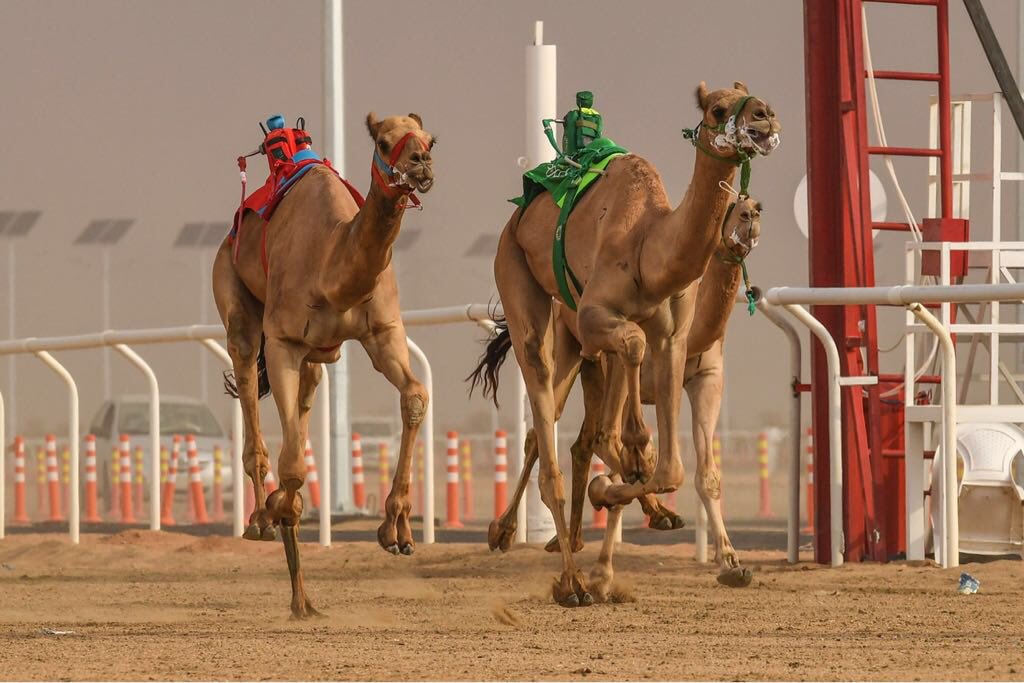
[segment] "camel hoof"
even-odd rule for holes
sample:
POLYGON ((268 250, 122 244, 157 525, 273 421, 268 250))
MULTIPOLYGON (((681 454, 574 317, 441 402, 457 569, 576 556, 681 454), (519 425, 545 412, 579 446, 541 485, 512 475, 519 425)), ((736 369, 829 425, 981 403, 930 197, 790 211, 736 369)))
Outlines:
POLYGON ((606 490, 612 485, 612 481, 610 477, 606 475, 600 475, 593 478, 588 487, 588 497, 594 509, 609 508, 612 506, 606 502, 606 490))
POLYGON ((488 546, 491 551, 499 549, 503 552, 507 551, 510 547, 514 538, 517 525, 514 521, 507 527, 503 526, 500 519, 495 519, 490 523, 488 531, 488 546))
POLYGON ((685 521, 678 515, 673 515, 671 519, 672 529, 679 529, 685 527, 685 521))
POLYGON ((574 593, 570 593, 560 604, 564 607, 571 608, 575 608, 580 606, 580 602, 579 597, 574 593))
POLYGON ((580 605, 586 607, 594 605, 594 599, 592 595, 588 592, 584 592, 582 597, 580 600, 580 605))
POLYGON ((651 529, 662 530, 672 530, 672 521, 666 517, 662 517, 657 519, 652 519, 649 525, 651 529))
POLYGON ((325 615, 313 608, 312 604, 307 601, 305 605, 301 607, 293 607, 291 619, 294 620, 303 620, 311 618, 323 618, 325 615))
POLYGON ((243 533, 243 538, 247 540, 261 540, 261 531, 258 525, 254 524, 250 524, 243 533))
POLYGON ((397 544, 393 544, 386 546, 382 546, 385 551, 397 556, 399 553, 399 548, 397 544))
POLYGON ((746 567, 741 566, 724 570, 718 575, 717 580, 720 584, 730 587, 736 588, 740 588, 749 586, 752 580, 752 573, 750 569, 746 567))
POLYGON ((400 551, 402 555, 409 556, 413 554, 415 550, 414 546, 411 544, 406 544, 401 547, 400 551))
POLYGON ((264 541, 275 541, 277 537, 276 529, 272 526, 269 526, 261 530, 259 540, 264 541))

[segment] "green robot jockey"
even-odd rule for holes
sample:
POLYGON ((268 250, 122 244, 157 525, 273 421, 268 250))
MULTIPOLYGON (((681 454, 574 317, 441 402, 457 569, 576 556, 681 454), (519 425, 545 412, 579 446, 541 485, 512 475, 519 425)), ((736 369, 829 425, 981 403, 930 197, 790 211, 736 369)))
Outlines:
POLYGON ((603 120, 601 114, 593 108, 594 97, 592 91, 578 91, 576 95, 576 108, 566 113, 562 120, 545 119, 543 123, 545 132, 550 142, 560 156, 564 156, 574 159, 595 140, 603 137, 603 120), (551 127, 551 123, 561 123, 564 128, 561 150, 556 143, 554 133, 551 127))

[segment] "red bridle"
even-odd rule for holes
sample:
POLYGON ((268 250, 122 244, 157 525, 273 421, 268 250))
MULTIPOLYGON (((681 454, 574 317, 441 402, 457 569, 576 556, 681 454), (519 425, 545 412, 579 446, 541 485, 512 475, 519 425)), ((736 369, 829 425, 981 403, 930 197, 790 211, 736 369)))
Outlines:
POLYGON ((374 181, 388 197, 398 194, 406 195, 413 206, 420 207, 420 200, 415 196, 413 188, 397 186, 391 184, 396 171, 395 166, 409 140, 414 140, 420 144, 423 151, 428 151, 429 147, 418 135, 416 131, 411 131, 400 139, 391 152, 389 160, 386 164, 375 147, 374 156, 371 168, 371 175, 374 181))

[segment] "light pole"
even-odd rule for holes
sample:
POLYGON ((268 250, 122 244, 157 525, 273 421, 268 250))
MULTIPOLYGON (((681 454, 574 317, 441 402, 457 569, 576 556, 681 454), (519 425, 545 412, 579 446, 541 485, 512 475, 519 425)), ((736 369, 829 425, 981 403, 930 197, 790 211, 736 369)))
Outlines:
MULTIPOLYGON (((35 210, 18 212, 0 212, 0 237, 7 241, 8 263, 8 337, 13 340, 16 332, 16 317, 15 313, 16 297, 16 260, 14 239, 26 236, 38 221, 42 211, 35 210)), ((8 421, 12 435, 17 433, 16 411, 17 403, 15 396, 17 386, 16 375, 15 355, 9 355, 8 360, 8 421)))
MULTIPOLYGON (((110 252, 112 247, 120 241, 135 222, 135 218, 107 219, 93 219, 72 243, 76 245, 102 247, 101 252, 101 326, 104 331, 110 329, 111 322, 110 291, 110 252)), ((109 346, 102 349, 104 400, 108 400, 112 393, 112 382, 109 346)))
MULTIPOLYGON (((174 248, 199 249, 199 324, 208 323, 211 282, 212 255, 224 240, 230 226, 227 222, 219 222, 192 222, 184 224, 174 243, 174 248)), ((199 348, 199 365, 201 377, 200 385, 201 399, 205 404, 209 401, 208 382, 208 354, 205 349, 199 348)))

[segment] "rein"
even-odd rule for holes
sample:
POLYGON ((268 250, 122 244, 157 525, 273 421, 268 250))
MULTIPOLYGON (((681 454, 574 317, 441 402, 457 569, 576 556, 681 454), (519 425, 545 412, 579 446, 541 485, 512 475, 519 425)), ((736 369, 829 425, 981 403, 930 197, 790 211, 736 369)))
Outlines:
POLYGON ((740 266, 745 289, 745 296, 747 303, 748 315, 753 316, 756 310, 757 296, 750 282, 747 266, 745 262, 746 256, 739 256, 729 248, 726 237, 726 227, 730 216, 739 201, 748 197, 741 192, 735 201, 731 202, 727 210, 721 226, 721 245, 725 247, 726 255, 722 255, 716 252, 716 257, 726 263, 740 266))
POLYGON ((386 196, 391 197, 397 193, 406 197, 407 201, 400 204, 400 208, 405 208, 410 205, 422 211, 421 203, 418 197, 414 194, 415 190, 405 185, 405 172, 398 169, 396 164, 407 143, 412 139, 423 144, 416 135, 415 131, 411 131, 402 137, 392 150, 389 161, 385 162, 379 153, 375 144, 371 175, 373 180, 384 192, 386 196))

